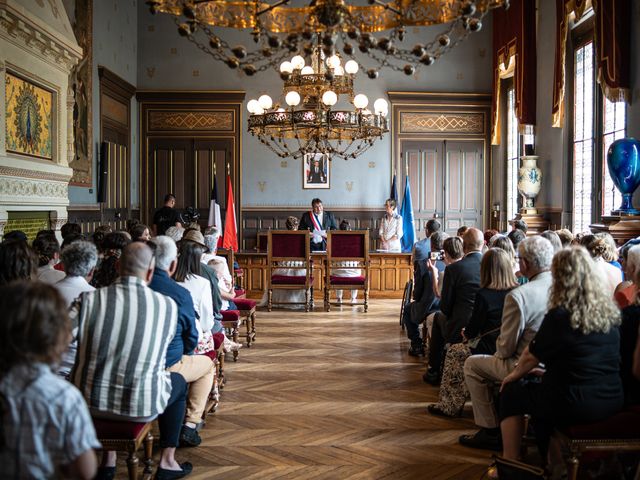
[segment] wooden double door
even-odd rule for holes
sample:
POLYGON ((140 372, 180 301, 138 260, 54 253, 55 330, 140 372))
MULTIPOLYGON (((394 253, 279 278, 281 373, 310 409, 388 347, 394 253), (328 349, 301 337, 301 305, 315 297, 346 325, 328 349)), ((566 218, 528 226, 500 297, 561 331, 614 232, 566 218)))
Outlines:
POLYGON ((212 191, 215 177, 217 184, 218 203, 221 207, 221 212, 223 223, 226 207, 226 174, 230 174, 234 185, 235 205, 239 206, 239 188, 235 187, 238 167, 234 158, 233 140, 227 139, 161 138, 154 138, 149 141, 148 157, 146 163, 146 189, 143 193, 146 197, 146 217, 148 222, 152 222, 154 212, 163 206, 164 195, 172 192, 176 197, 176 208, 184 213, 188 207, 193 207, 200 215, 200 225, 205 226, 207 222, 212 191))
POLYGON ((447 233, 454 234, 461 225, 483 227, 484 174, 484 142, 480 140, 403 140, 402 144, 402 172, 400 185, 404 186, 406 173, 408 168, 417 238, 424 238, 424 228, 428 220, 434 218, 438 219, 447 233))

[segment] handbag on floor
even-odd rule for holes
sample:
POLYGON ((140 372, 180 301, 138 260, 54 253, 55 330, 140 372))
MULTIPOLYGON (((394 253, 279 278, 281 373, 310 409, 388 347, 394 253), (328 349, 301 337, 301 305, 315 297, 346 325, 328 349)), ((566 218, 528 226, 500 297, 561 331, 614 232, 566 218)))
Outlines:
POLYGON ((499 480, 543 480, 548 478, 544 469, 526 464, 516 460, 511 460, 495 455, 493 457, 497 471, 499 480))

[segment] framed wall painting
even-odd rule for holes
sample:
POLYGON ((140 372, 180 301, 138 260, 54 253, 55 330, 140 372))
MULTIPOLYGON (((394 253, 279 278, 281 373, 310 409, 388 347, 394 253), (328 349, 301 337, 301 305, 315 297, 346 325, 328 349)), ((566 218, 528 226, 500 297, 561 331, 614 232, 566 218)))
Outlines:
POLYGON ((310 153, 303 156, 303 189, 330 189, 330 164, 328 155, 320 153, 310 153))
POLYGON ((8 152, 51 160, 53 159, 55 133, 54 118, 54 93, 26 79, 7 71, 5 83, 6 139, 6 147, 8 152))

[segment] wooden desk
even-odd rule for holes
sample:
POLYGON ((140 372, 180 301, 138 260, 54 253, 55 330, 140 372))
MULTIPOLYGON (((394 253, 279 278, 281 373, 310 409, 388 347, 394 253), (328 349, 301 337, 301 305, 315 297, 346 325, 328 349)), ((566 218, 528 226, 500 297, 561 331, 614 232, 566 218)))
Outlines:
MULTIPOLYGON (((402 298, 406 282, 412 277, 412 255, 408 253, 370 253, 370 298, 402 298)), ((244 273, 248 298, 261 298, 266 286, 266 282, 268 267, 267 254, 263 252, 238 251, 235 258, 244 273)), ((313 274, 314 278, 314 299, 323 299, 326 253, 312 253, 312 258, 314 262, 313 274)))

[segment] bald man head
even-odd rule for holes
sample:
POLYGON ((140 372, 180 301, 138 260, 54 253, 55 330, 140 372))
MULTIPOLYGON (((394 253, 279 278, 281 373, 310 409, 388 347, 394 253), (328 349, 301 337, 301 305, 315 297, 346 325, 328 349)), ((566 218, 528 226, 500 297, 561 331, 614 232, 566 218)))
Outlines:
POLYGON ((152 250, 145 243, 139 242, 132 242, 123 249, 122 254, 119 260, 120 264, 120 276, 134 276, 139 278, 144 281, 149 282, 153 276, 154 264, 154 258, 152 250))
POLYGON ((477 251, 481 251, 484 244, 484 235, 482 231, 476 228, 470 228, 463 234, 463 250, 465 254, 477 251))

